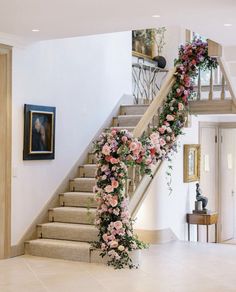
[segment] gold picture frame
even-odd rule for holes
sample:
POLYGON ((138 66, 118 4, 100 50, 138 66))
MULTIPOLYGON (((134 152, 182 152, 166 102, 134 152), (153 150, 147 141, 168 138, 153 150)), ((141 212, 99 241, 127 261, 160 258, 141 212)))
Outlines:
POLYGON ((198 144, 185 144, 184 147, 184 169, 183 178, 185 183, 197 181, 199 181, 200 177, 200 145, 198 144))

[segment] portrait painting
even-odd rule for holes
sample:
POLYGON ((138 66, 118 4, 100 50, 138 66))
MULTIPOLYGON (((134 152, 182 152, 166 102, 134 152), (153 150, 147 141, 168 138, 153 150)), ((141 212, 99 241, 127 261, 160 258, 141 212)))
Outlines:
POLYGON ((198 144, 188 144, 184 145, 184 182, 188 182, 199 181, 200 177, 200 145, 198 144))
POLYGON ((55 120, 55 107, 40 106, 32 105, 25 105, 24 118, 25 125, 24 126, 24 154, 23 160, 35 160, 50 159, 54 159, 55 155, 55 120))

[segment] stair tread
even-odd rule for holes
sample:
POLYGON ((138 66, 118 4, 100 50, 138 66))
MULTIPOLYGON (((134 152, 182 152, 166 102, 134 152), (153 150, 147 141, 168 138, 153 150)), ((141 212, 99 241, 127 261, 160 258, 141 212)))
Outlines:
POLYGON ((30 244, 45 245, 51 245, 56 247, 60 246, 69 247, 76 247, 86 249, 92 249, 91 244, 87 242, 77 241, 62 240, 56 239, 49 239, 39 238, 41 239, 36 239, 28 241, 25 242, 30 244))
POLYGON ((89 230, 87 229, 93 230, 97 230, 97 227, 96 229, 95 225, 84 224, 74 223, 70 223, 54 222, 47 222, 49 223, 38 224, 38 226, 42 227, 46 226, 44 227, 52 227, 67 228, 80 229, 89 230))
POLYGON ((97 167, 97 164, 83 164, 82 167, 97 167))
POLYGON ((132 118, 135 117, 133 118, 137 117, 140 118, 144 115, 136 115, 130 114, 132 115, 119 115, 116 117, 120 118, 118 117, 127 118, 132 118))
MULTIPOLYGON (((88 208, 84 207, 74 207, 64 206, 66 207, 62 206, 60 206, 58 207, 51 208, 48 210, 53 211, 62 211, 65 212, 63 211, 71 212, 69 211, 73 212, 71 211, 82 212, 88 212, 88 208)), ((91 207, 90 209, 89 207, 89 212, 90 210, 94 212, 96 211, 96 208, 95 207, 91 207)))
POLYGON ((150 105, 146 104, 122 104, 121 107, 147 107, 150 105))
POLYGON ((73 191, 75 192, 69 192, 61 193, 60 196, 79 196, 83 195, 86 196, 91 195, 95 196, 96 195, 92 192, 79 192, 73 191))
POLYGON ((72 178, 72 182, 74 180, 82 180, 93 181, 97 180, 95 178, 85 177, 77 177, 73 179, 72 178))

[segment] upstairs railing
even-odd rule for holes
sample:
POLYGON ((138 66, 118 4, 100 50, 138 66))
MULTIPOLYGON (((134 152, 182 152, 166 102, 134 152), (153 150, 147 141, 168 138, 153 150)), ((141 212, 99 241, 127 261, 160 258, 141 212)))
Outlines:
MULTIPOLYGON (((173 68, 168 73, 161 88, 160 89, 156 97, 153 99, 145 113, 135 128, 133 132, 134 137, 140 138, 144 133, 150 134, 153 128, 158 127, 159 121, 159 116, 161 108, 163 104, 175 81, 175 77, 174 74, 177 69, 173 68)), ((130 197, 130 202, 129 206, 132 216, 134 216, 139 206, 144 198, 144 194, 151 181, 151 177, 147 175, 141 175, 140 171, 139 166, 129 167, 129 178, 126 185, 126 196, 130 197), (135 191, 135 197, 133 195, 135 191)), ((158 162, 157 165, 153 166, 152 172, 154 176, 160 165, 158 162)))
POLYGON ((230 81, 229 72, 227 72, 227 68, 225 63, 222 57, 222 49, 221 45, 208 39, 208 52, 210 57, 216 57, 219 65, 217 69, 213 69, 213 68, 209 71, 203 71, 199 69, 197 78, 195 86, 195 100, 199 101, 202 100, 206 100, 211 101, 220 100, 222 101, 231 99, 235 103, 235 95, 230 81))
POLYGON ((139 58, 138 61, 132 64, 132 75, 133 91, 133 95, 135 104, 150 104, 152 100, 156 97, 168 72, 168 70, 157 67, 155 61, 145 64, 143 59, 139 58))

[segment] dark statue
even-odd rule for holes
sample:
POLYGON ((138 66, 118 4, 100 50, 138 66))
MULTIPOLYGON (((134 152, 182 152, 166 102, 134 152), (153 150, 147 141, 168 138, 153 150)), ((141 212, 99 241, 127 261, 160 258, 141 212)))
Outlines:
POLYGON ((202 206, 203 210, 207 210, 206 207, 208 202, 208 198, 202 195, 202 191, 201 191, 199 183, 197 183, 196 186, 196 199, 197 201, 201 201, 202 202, 202 206))

